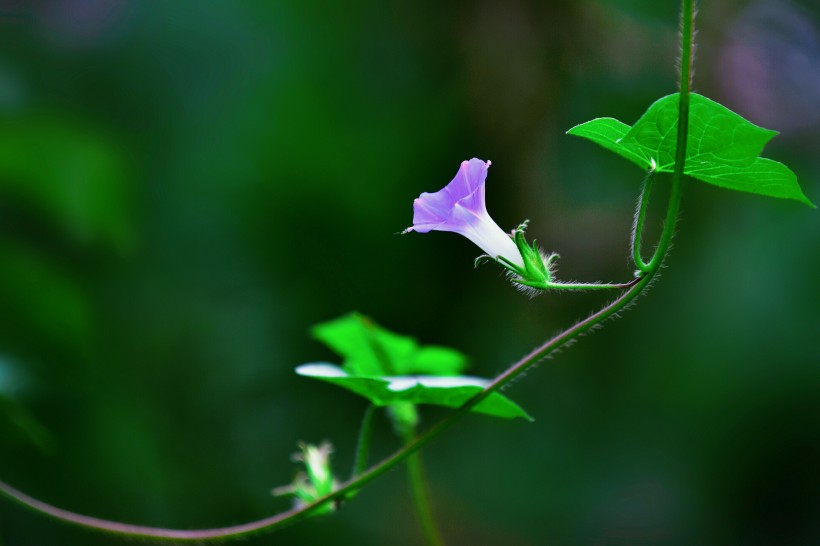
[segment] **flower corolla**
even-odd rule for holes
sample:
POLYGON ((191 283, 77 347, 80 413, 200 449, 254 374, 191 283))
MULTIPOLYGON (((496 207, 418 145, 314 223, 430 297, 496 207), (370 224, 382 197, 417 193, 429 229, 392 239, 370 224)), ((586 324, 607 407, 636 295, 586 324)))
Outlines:
POLYGON ((485 201, 485 183, 490 162, 474 158, 467 161, 463 161, 455 177, 447 186, 435 193, 422 193, 413 203, 413 225, 404 232, 426 233, 430 231, 448 231, 458 233, 466 237, 479 247, 486 255, 495 260, 503 259, 521 268, 525 265, 520 252, 512 237, 501 229, 487 212, 485 201))

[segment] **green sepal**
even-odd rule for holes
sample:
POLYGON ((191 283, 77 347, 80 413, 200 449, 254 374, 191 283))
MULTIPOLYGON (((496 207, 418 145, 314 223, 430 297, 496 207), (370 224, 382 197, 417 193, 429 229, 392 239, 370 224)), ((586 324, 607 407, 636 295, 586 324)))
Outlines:
POLYGON ((534 240, 532 244, 526 242, 525 231, 528 225, 528 220, 517 227, 513 235, 513 240, 520 253, 524 266, 522 267, 499 256, 499 261, 516 276, 512 278, 512 282, 535 289, 546 290, 552 285, 552 273, 549 265, 558 255, 553 254, 545 258, 534 240))
MULTIPOLYGON (((494 263, 498 261, 487 254, 483 254, 479 256, 474 260, 474 267, 477 268, 481 265, 488 263, 494 263)), ((499 258, 504 259, 500 255, 499 258)))

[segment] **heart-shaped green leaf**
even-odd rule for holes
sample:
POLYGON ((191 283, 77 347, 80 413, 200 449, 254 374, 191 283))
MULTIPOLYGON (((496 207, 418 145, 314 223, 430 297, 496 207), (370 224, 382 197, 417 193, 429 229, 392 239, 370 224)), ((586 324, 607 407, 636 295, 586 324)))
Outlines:
MULTIPOLYGON (((784 165, 759 156, 766 143, 778 133, 757 126, 716 102, 697 94, 690 94, 689 128, 686 159, 684 173, 692 177, 720 187, 773 197, 793 199, 814 207, 802 191, 793 172, 784 165)), ((586 138, 618 154, 645 169, 654 168, 661 172, 670 172, 674 170, 678 120, 679 94, 673 94, 656 101, 632 127, 611 118, 598 118, 572 128, 567 133, 586 138)))

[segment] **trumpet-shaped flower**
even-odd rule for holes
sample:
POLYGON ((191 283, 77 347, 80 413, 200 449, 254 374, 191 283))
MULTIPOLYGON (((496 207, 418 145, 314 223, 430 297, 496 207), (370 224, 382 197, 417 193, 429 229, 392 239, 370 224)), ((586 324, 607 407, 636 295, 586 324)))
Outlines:
POLYGON ((521 268, 525 267, 520 251, 510 235, 504 232, 488 214, 485 203, 485 183, 490 163, 474 158, 467 161, 463 161, 455 177, 447 186, 435 193, 422 193, 414 202, 413 226, 404 231, 415 231, 421 233, 432 231, 448 231, 458 233, 466 237, 483 250, 485 254, 496 260, 502 258, 521 268))

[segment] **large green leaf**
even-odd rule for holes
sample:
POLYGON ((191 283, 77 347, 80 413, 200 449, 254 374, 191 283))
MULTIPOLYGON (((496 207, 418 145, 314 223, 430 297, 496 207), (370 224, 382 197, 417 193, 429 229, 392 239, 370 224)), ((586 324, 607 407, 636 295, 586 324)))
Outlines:
MULTIPOLYGON (((455 408, 462 405, 482 390, 490 381, 470 376, 440 376, 418 375, 392 376, 353 376, 334 364, 312 363, 298 366, 295 371, 302 376, 315 378, 344 388, 366 398, 376 405, 383 406, 405 402, 417 404, 429 404, 455 408)), ((521 418, 532 420, 530 416, 519 406, 506 397, 498 393, 493 393, 475 407, 472 411, 503 418, 521 418)))
POLYGON ((448 348, 432 346, 420 347, 414 339, 393 333, 382 328, 369 318, 357 313, 352 313, 338 319, 315 326, 312 331, 314 336, 344 358, 343 368, 352 375, 400 375, 417 373, 435 375, 456 375, 462 371, 466 365, 466 359, 461 353, 448 348))
MULTIPOLYGON (((690 98, 689 130, 685 172, 693 176, 699 165, 721 164, 743 166, 750 164, 761 152, 765 144, 778 133, 759 127, 719 104, 698 94, 692 94, 690 98)), ((620 144, 643 156, 647 165, 654 159, 660 172, 670 172, 674 171, 678 122, 679 94, 673 94, 656 101, 621 140, 620 144)))
MULTIPOLYGON (((690 99, 689 130, 685 169, 687 175, 720 187, 774 197, 792 199, 814 206, 802 192, 793 172, 780 163, 758 157, 764 146, 777 133, 757 126, 716 102, 697 94, 691 94, 690 99)), ((645 169, 654 168, 661 172, 670 172, 674 170, 678 120, 679 94, 673 94, 656 101, 632 127, 611 118, 599 118, 572 128, 567 133, 586 138, 618 154, 645 169)))
MULTIPOLYGON (((330 364, 307 364, 297 367, 297 373, 337 385, 366 398, 376 405, 386 406, 404 403, 437 405, 449 407, 458 407, 482 390, 490 382, 485 379, 460 375, 466 364, 466 358, 460 353, 449 348, 433 346, 419 346, 412 338, 389 332, 361 314, 352 313, 341 318, 318 325, 313 330, 314 336, 344 358, 342 367, 330 364)), ((505 418, 530 418, 518 405, 499 393, 493 393, 472 410, 478 412, 505 418)))

